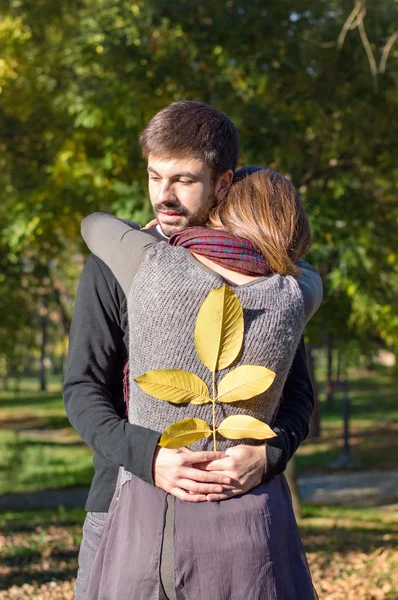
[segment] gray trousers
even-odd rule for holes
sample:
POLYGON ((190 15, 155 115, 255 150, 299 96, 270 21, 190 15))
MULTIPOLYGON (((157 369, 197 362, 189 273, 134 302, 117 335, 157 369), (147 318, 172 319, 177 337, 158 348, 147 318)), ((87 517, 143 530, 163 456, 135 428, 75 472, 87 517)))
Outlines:
MULTIPOLYGON (((85 600, 88 585, 94 561, 100 542, 105 523, 108 513, 102 512, 88 512, 83 525, 83 536, 78 557, 78 570, 76 583, 75 600, 85 600)), ((160 591, 160 600, 169 600, 162 588, 160 591)))
POLYGON ((75 598, 77 600, 85 600, 89 579, 94 561, 100 542, 103 530, 108 513, 104 512, 88 512, 83 525, 83 537, 78 556, 78 567, 75 598))

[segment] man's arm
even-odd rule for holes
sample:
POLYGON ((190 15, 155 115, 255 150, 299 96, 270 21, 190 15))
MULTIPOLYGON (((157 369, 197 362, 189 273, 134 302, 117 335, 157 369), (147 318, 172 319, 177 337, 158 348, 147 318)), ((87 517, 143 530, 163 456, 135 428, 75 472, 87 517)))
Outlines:
POLYGON ((286 465, 308 434, 310 421, 314 407, 314 393, 308 369, 304 340, 302 336, 289 374, 284 387, 280 406, 273 427, 274 431, 278 434, 277 438, 269 440, 266 446, 266 467, 265 474, 266 478, 284 472, 286 465))
POLYGON ((175 450, 161 449, 156 445, 161 435, 149 429, 131 424, 119 415, 124 414, 124 406, 116 406, 114 381, 119 378, 125 359, 121 310, 124 295, 118 283, 106 265, 96 257, 90 255, 80 281, 75 306, 70 335, 68 362, 63 390, 64 402, 69 420, 84 441, 96 452, 116 466, 120 465, 145 481, 155 483, 160 487, 182 499, 194 502, 206 501, 206 494, 223 490, 220 484, 230 484, 230 477, 217 473, 202 473, 192 467, 193 462, 207 461, 226 456, 221 452, 204 452, 194 453, 175 450))
POLYGON ((79 284, 75 305, 70 336, 68 362, 63 390, 66 412, 72 425, 87 444, 106 459, 116 465, 122 465, 128 470, 144 480, 152 483, 152 461, 160 434, 151 430, 130 424, 118 414, 115 406, 114 385, 124 365, 123 346, 123 331, 121 325, 120 307, 124 298, 123 292, 104 264, 94 256, 89 256, 79 284))

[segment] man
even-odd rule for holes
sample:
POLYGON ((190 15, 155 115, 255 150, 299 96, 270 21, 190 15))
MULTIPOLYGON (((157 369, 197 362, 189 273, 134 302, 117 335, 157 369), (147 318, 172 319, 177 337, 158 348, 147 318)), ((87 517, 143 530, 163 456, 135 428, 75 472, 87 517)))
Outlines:
MULTIPOLYGON (((71 331, 68 364, 64 387, 65 405, 70 421, 86 443, 95 450, 94 465, 96 470, 86 507, 88 513, 83 529, 83 540, 79 555, 79 568, 76 597, 83 599, 108 508, 113 494, 120 464, 137 476, 186 501, 222 500, 255 487, 262 479, 284 471, 288 461, 308 432, 308 425, 313 406, 313 396, 307 369, 303 341, 299 347, 284 392, 274 429, 279 433, 277 442, 266 447, 240 446, 233 448, 228 454, 164 449, 157 446, 160 433, 129 424, 126 419, 122 390, 122 372, 127 359, 127 312, 124 294, 110 271, 98 258, 91 256, 88 260, 79 285, 71 331)), ((171 105, 156 114, 140 137, 143 155, 148 161, 149 195, 159 225, 149 230, 152 235, 163 238, 189 225, 204 224, 211 207, 224 199, 232 182, 239 152, 238 134, 232 122, 222 113, 204 103, 183 101, 171 105)))

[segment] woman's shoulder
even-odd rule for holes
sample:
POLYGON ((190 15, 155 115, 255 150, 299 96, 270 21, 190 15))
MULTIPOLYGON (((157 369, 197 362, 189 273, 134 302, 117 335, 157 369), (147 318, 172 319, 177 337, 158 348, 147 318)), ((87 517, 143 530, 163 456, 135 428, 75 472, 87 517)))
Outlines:
POLYGON ((239 289, 238 295, 253 299, 250 301, 264 302, 269 306, 278 306, 282 310, 296 310, 303 311, 304 322, 307 323, 320 306, 322 298, 322 281, 317 270, 303 260, 299 260, 296 265, 300 268, 297 276, 275 273, 248 284, 233 289, 239 289))
POLYGON ((297 280, 303 295, 305 312, 305 317, 307 323, 318 309, 322 301, 323 293, 323 287, 322 280, 318 271, 312 265, 300 258, 296 263, 299 268, 299 273, 297 280))
POLYGON ((171 260, 175 259, 179 261, 183 258, 187 258, 189 251, 183 247, 171 246, 166 239, 153 238, 155 243, 153 243, 147 248, 146 255, 146 260, 155 258, 158 260, 171 260))

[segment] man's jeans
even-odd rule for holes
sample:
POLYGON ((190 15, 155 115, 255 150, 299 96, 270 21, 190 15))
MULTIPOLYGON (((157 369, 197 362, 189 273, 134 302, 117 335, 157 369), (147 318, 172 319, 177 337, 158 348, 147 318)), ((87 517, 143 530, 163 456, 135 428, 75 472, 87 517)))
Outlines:
MULTIPOLYGON (((88 512, 83 525, 83 537, 78 556, 78 569, 76 587, 75 600, 85 600, 87 590, 92 568, 99 546, 105 523, 108 513, 102 512, 88 512)), ((169 600, 165 593, 162 584, 159 591, 159 600, 169 600)), ((180 598, 177 594, 177 599, 180 598)))
POLYGON ((83 537, 78 556, 78 569, 76 585, 76 600, 85 600, 88 585, 94 560, 100 543, 102 533, 108 513, 102 512, 88 512, 83 527, 83 537))

